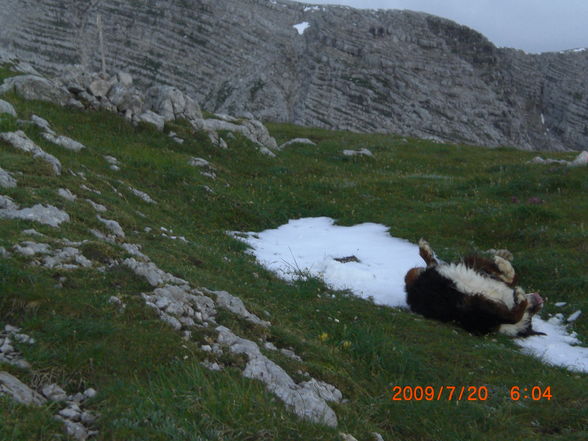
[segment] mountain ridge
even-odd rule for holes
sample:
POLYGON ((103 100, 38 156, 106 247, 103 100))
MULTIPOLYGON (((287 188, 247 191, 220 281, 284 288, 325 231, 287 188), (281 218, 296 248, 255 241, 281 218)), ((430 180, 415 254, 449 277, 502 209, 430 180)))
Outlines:
POLYGON ((512 49, 496 48, 487 38, 475 30, 429 14, 395 10, 361 10, 337 6, 313 6, 288 1, 168 0, 152 3, 138 1, 96 0, 86 5, 71 0, 8 0, 0 16, 0 44, 45 72, 55 72, 77 63, 99 71, 101 64, 96 16, 102 16, 106 63, 109 73, 124 69, 146 85, 161 83, 176 86, 192 94, 206 111, 235 114, 250 112, 260 119, 316 127, 364 132, 390 132, 452 142, 491 146, 512 145, 525 150, 583 150, 588 144, 588 94, 582 93, 588 86, 588 51, 532 55, 512 49), (309 25, 301 34, 293 26, 308 21, 309 25))

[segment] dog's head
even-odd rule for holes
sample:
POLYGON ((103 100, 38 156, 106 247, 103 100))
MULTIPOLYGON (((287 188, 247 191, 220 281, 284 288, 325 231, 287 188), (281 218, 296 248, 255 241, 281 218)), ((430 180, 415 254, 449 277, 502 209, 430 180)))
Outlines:
POLYGON ((527 304, 525 311, 521 320, 514 324, 504 324, 499 327, 499 332, 506 335, 514 337, 527 337, 535 335, 545 335, 545 334, 534 330, 532 326, 532 317, 536 314, 541 311, 545 300, 537 293, 530 293, 526 294, 522 288, 516 287, 513 294, 516 304, 520 304, 522 302, 526 302, 527 304))

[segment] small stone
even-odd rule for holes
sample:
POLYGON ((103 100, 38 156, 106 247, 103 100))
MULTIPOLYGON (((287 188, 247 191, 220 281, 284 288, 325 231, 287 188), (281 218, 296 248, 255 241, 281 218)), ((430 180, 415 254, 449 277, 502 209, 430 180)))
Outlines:
POLYGON ((17 114, 13 106, 9 103, 5 101, 0 99, 0 114, 4 114, 5 113, 10 115, 16 118, 17 114))
POLYGON ((346 156, 363 156, 374 157, 373 153, 369 150, 365 148, 361 148, 363 149, 355 150, 343 150, 343 154, 346 156))
POLYGON ((125 234, 122 228, 118 222, 113 220, 105 219, 98 215, 97 214, 97 219, 105 225, 107 229, 111 232, 116 236, 121 237, 125 237, 125 234))
POLYGON ((57 193, 58 193, 58 195, 69 201, 76 201, 74 200, 78 197, 69 190, 64 188, 60 188, 57 193))
POLYGON ((91 425, 95 423, 97 419, 97 418, 93 413, 88 411, 85 411, 81 413, 80 419, 83 424, 91 425))
POLYGON ((89 388, 84 391, 84 395, 88 398, 93 398, 97 395, 97 391, 96 390, 92 388, 89 388))
POLYGON ((79 441, 84 441, 88 439, 89 435, 87 430, 82 424, 65 419, 63 421, 66 429, 67 434, 72 437, 79 441))
POLYGON ((15 188, 17 185, 17 180, 13 178, 11 174, 0 167, 0 187, 7 188, 15 188))
POLYGON ((51 401, 56 402, 66 401, 68 397, 65 391, 61 387, 56 384, 51 384, 43 387, 42 389, 42 393, 47 399, 51 401))

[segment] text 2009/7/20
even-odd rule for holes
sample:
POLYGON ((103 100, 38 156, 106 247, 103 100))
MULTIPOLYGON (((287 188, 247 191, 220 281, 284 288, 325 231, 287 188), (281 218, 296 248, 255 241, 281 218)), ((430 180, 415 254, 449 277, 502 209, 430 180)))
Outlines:
POLYGON ((455 400, 459 401, 463 400, 470 401, 486 401, 489 397, 489 392, 487 386, 440 386, 436 387, 430 386, 394 386, 392 389, 392 401, 448 401, 455 400))

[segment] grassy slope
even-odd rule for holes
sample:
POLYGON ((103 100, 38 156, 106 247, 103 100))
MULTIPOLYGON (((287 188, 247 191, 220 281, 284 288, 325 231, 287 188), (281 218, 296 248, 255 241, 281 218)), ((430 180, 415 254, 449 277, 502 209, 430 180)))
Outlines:
MULTIPOLYGON (((100 391, 90 407, 101 412, 100 440, 333 440, 340 430, 367 441, 374 430, 389 440, 587 440, 588 376, 544 365, 519 353, 512 341, 500 336, 474 337, 452 326, 428 321, 401 310, 377 306, 342 292, 332 292, 316 279, 288 285, 258 266, 242 244, 226 236, 225 230, 257 231, 278 226, 297 217, 329 216, 346 225, 370 221, 390 226, 392 235, 414 241, 425 236, 444 259, 453 259, 471 250, 506 247, 512 250, 523 285, 570 306, 558 309, 548 303, 544 312, 587 310, 587 169, 526 165, 533 154, 513 150, 444 145, 386 135, 363 135, 269 124, 270 131, 280 142, 295 137, 311 137, 319 146, 293 146, 273 159, 262 155, 243 139, 232 140, 228 151, 213 148, 202 134, 192 134, 184 123, 167 126, 188 140, 182 146, 147 126, 135 128, 114 114, 65 109, 8 96, 23 120, 34 113, 48 119, 55 130, 89 146, 81 153, 68 152, 43 140, 35 127, 24 129, 31 138, 62 161, 65 170, 85 171, 87 182, 66 172, 60 177, 51 176, 45 165, 0 142, 0 166, 10 171, 22 171, 16 189, 2 191, 23 206, 46 201, 66 210, 73 220, 57 229, 23 221, 0 221, 0 246, 8 248, 27 238, 20 231, 33 227, 53 238, 90 239, 88 228, 101 228, 92 208, 79 199, 89 198, 110 208, 104 216, 120 221, 131 243, 138 243, 160 267, 199 286, 226 290, 242 298, 251 310, 262 316, 269 312, 273 326, 268 330, 257 329, 223 312, 218 320, 252 339, 263 335, 281 347, 292 346, 305 361, 301 364, 268 352, 294 375, 301 369, 340 388, 349 403, 334 406, 340 421, 338 431, 300 421, 258 383, 240 378, 240 358, 222 360, 233 366, 218 374, 202 368, 204 334, 186 343, 142 304, 139 293, 151 290, 143 280, 116 266, 104 275, 93 270, 58 271, 29 266, 23 258, 0 260, 0 322, 22 326, 39 343, 19 347, 36 370, 34 375, 3 366, 33 384, 55 380, 72 393, 89 386, 100 391), (393 385, 487 385, 491 392, 488 402, 393 402, 390 393, 393 385), (552 401, 511 402, 507 390, 514 385, 552 387, 552 401), (191 155, 206 158, 216 166, 217 180, 210 180, 185 163, 191 155), (343 158, 341 149, 368 147, 377 158, 343 158), (149 193, 159 204, 148 205, 127 191, 127 184, 149 193), (188 238, 189 244, 164 238, 156 231, 162 226, 188 238), (129 306, 123 314, 107 302, 111 294, 121 296, 129 306), (102 155, 115 155, 123 163, 121 172, 111 171, 102 155), (81 197, 75 202, 66 202, 55 193, 65 186, 81 197), (67 276, 63 289, 55 288, 55 278, 67 276), (531 196, 545 200, 540 206, 525 202, 531 196), (79 188, 82 183, 103 193, 98 195, 79 188)), ((50 417, 56 408, 28 409, 0 397, 0 440, 49 440, 62 433, 60 425, 50 417)), ((126 256, 119 247, 92 242, 83 251, 94 258, 126 256)), ((574 326, 581 336, 588 336, 587 321, 580 319, 574 326)), ((16 122, 3 118, 0 130, 14 130, 16 122)), ((572 159, 573 154, 552 155, 572 159)))

